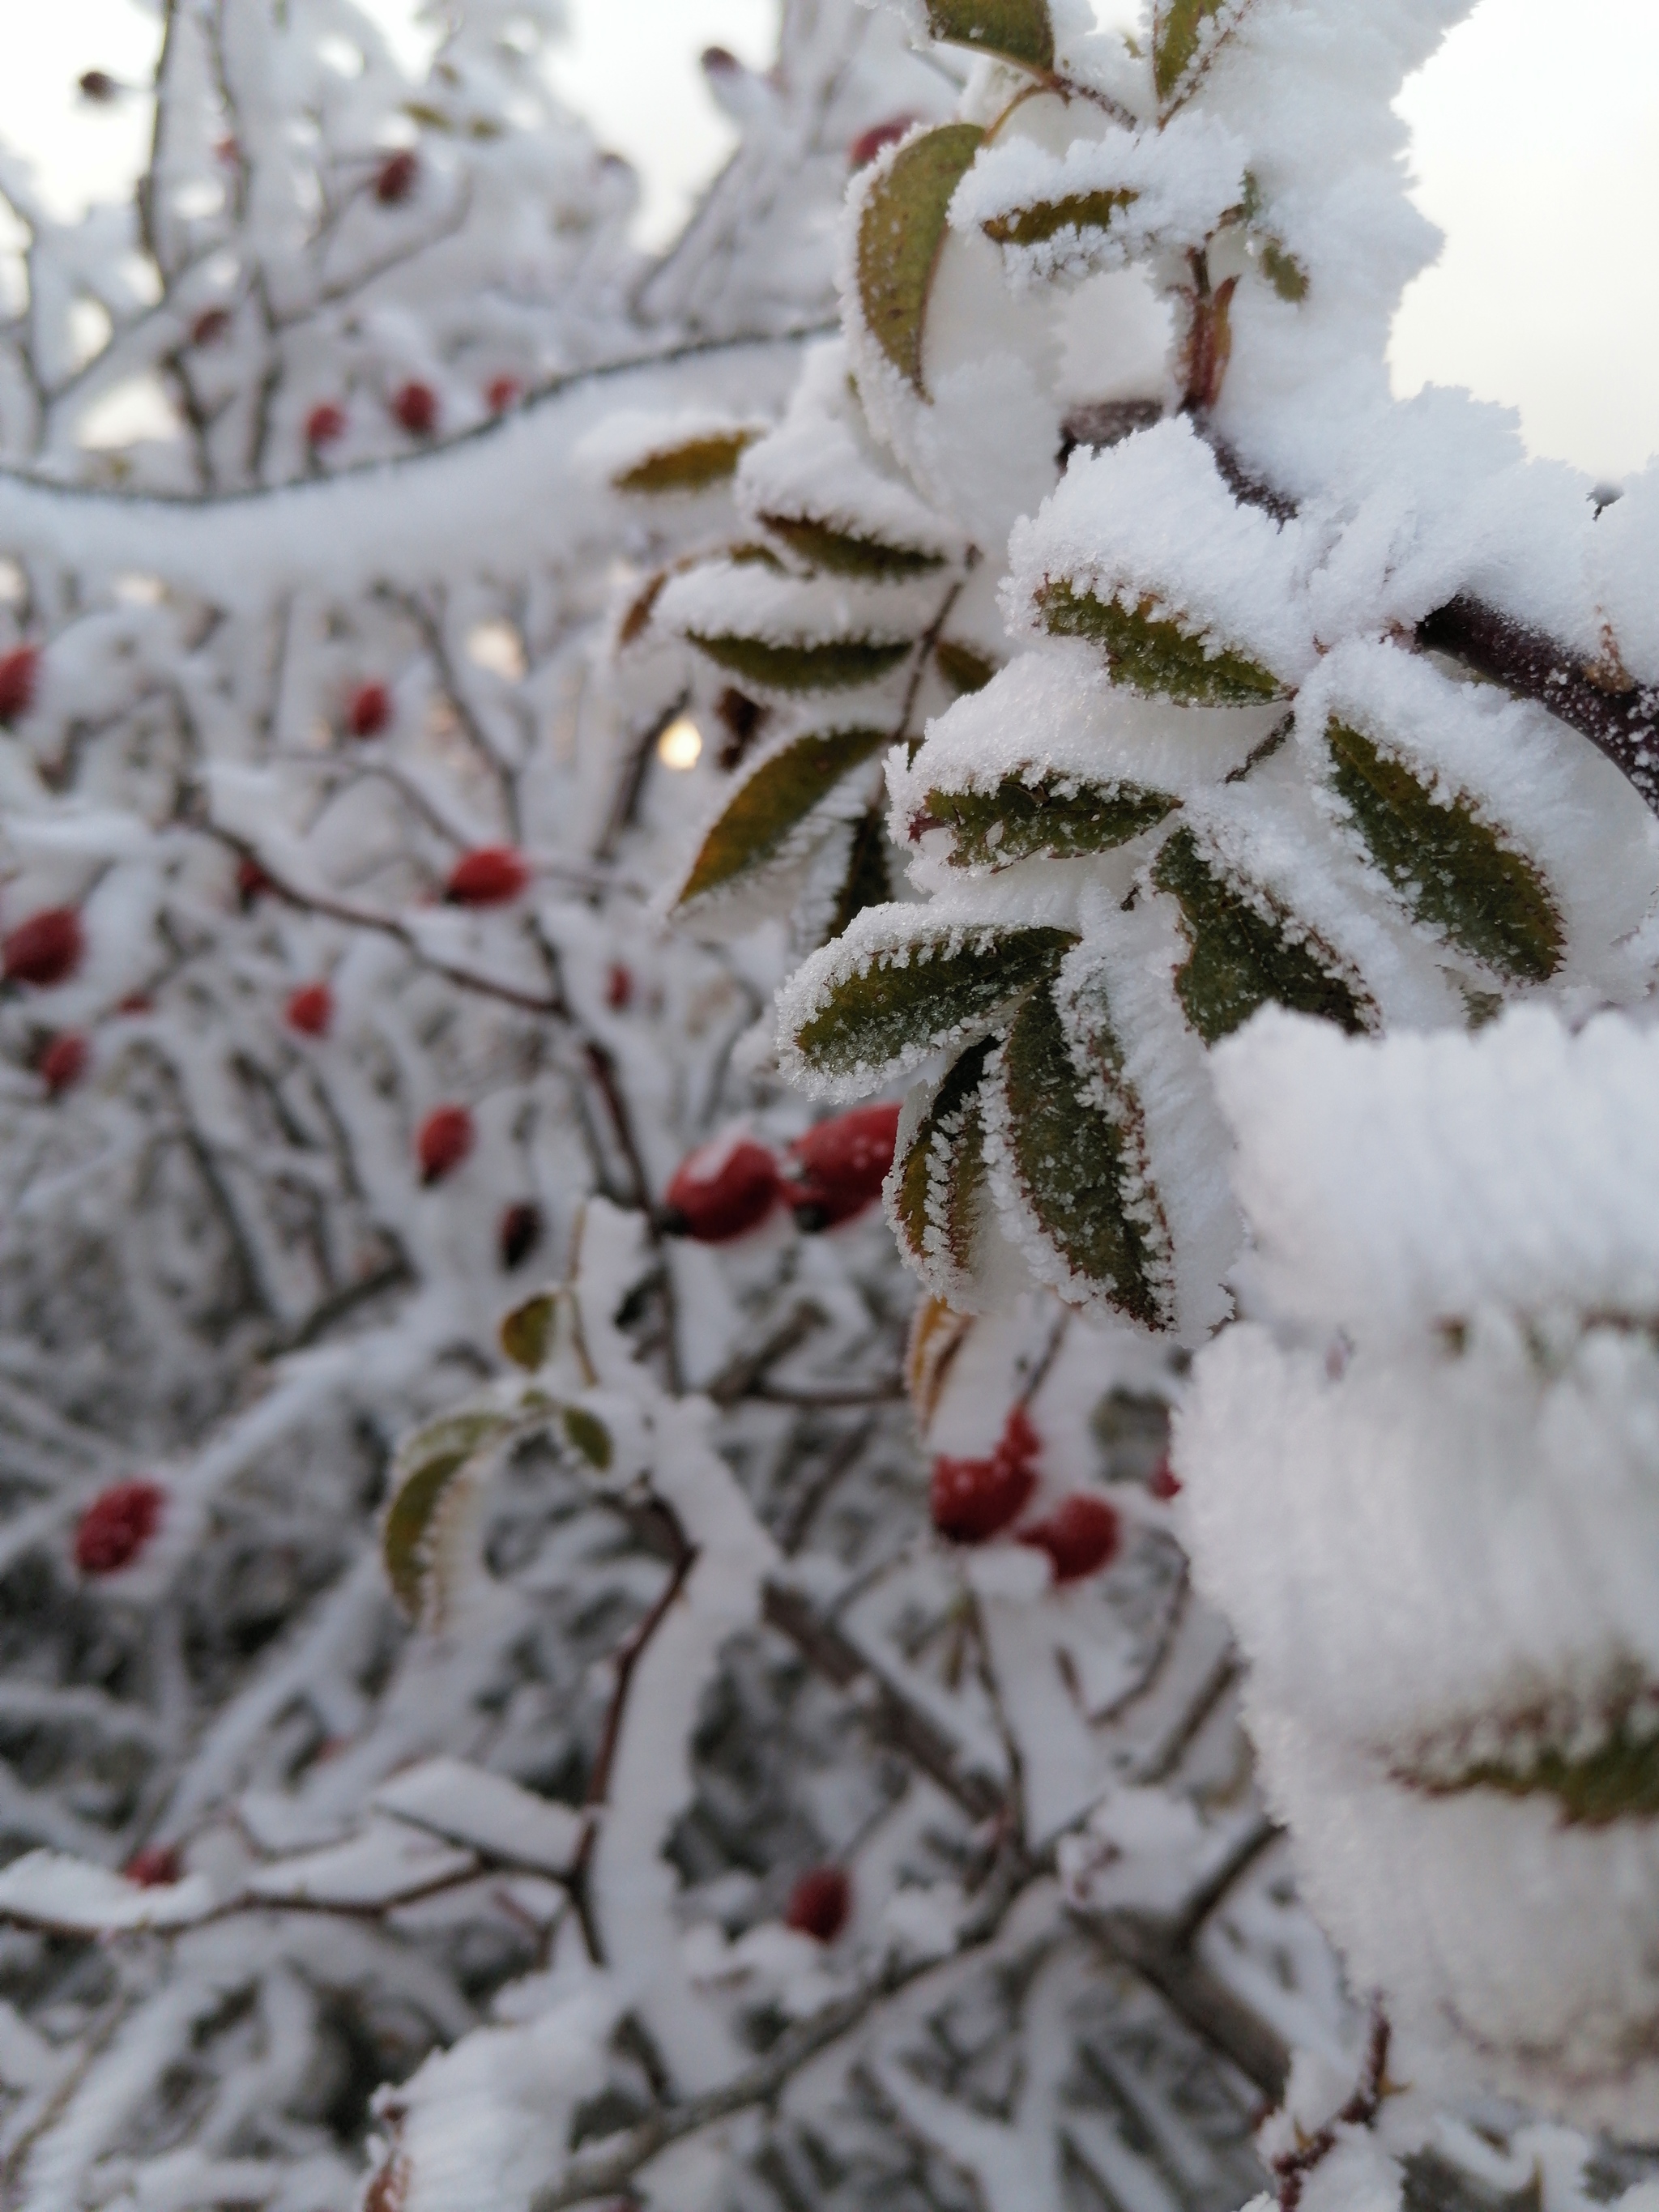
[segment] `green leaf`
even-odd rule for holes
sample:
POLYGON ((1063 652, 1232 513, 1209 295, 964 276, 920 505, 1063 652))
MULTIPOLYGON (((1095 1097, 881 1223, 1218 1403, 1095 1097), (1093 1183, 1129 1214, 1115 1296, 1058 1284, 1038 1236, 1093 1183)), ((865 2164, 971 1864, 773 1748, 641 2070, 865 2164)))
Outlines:
POLYGON ((598 1418, 580 1407, 570 1406, 562 1409, 562 1424, 568 1443, 599 1473, 608 1471, 614 1457, 614 1448, 610 1431, 598 1418))
POLYGON ((1046 582, 1039 590, 1036 601, 1044 627, 1053 635, 1082 637, 1103 647, 1113 680, 1146 696, 1164 697, 1184 705, 1227 706, 1260 703, 1288 696, 1287 689, 1270 672, 1212 638, 1207 630, 1189 635, 1176 622, 1153 613, 1158 602, 1147 597, 1133 611, 1060 580, 1046 582))
POLYGON ((1045 1238, 1072 1277, 1082 1279, 1111 1305, 1150 1328, 1165 1328, 1171 1319, 1167 1287, 1172 1266, 1168 1228, 1147 1170, 1139 1108, 1121 1076, 1116 1043, 1103 1024, 1096 1026, 1090 1039, 1097 1078, 1110 1109, 1103 1112, 1079 1076, 1051 991, 1030 993, 1017 1015, 1000 1059, 1008 1153, 1020 1195, 1045 1238))
POLYGON ((1037 201, 1005 215, 993 217, 981 225, 984 234, 997 244, 1020 246, 1040 243, 1068 228, 1106 230, 1114 215, 1121 214, 1140 196, 1134 189, 1122 188, 1071 195, 1054 202, 1037 201))
POLYGON ((725 887, 777 856, 794 831, 847 775, 889 741, 888 733, 878 729, 857 729, 799 736, 760 763, 733 793, 708 833, 676 902, 680 907, 725 887))
POLYGON ((934 647, 934 659, 943 678, 958 696, 970 695, 984 688, 997 672, 996 664, 979 652, 959 642, 942 638, 934 647))
POLYGON ((429 1578, 434 1564, 434 1540, 444 1507, 458 1479, 477 1456, 513 1426, 510 1418, 496 1413, 479 1413, 444 1417, 417 1431, 400 1449, 393 1471, 393 1489, 382 1522, 381 1546, 387 1575, 398 1605, 412 1619, 418 1620, 429 1613, 429 1578))
POLYGON ((757 686, 790 693, 852 688, 876 682, 896 668, 912 650, 910 641, 881 641, 855 639, 808 645, 781 645, 738 635, 711 635, 692 632, 690 641, 719 665, 757 686))
POLYGON ((1528 860, 1505 846, 1462 793, 1443 804, 1406 766, 1352 728, 1333 720, 1326 732, 1334 763, 1333 782, 1375 861, 1420 922, 1440 930, 1460 948, 1510 977, 1534 981, 1547 981, 1561 963, 1564 939, 1561 915, 1541 876, 1528 860))
POLYGON ((993 792, 954 792, 933 787, 927 795, 925 813, 910 824, 913 837, 930 827, 946 826, 954 836, 950 866, 995 872, 1036 854, 1061 859, 1110 849, 1133 839, 1165 817, 1179 802, 1164 793, 1120 780, 1092 784, 1073 775, 1052 772, 1030 782, 1018 776, 1004 777, 993 792))
POLYGON ((889 845, 882 807, 878 800, 854 825, 844 871, 825 936, 836 939, 842 935, 860 911, 888 902, 893 896, 888 865, 889 845))
POLYGON ((556 1301, 551 1293, 544 1293, 517 1307, 503 1317, 499 1328, 500 1342, 506 1355, 526 1371, 535 1372, 544 1364, 553 1340, 556 1301))
POLYGON ((906 578, 942 567, 945 556, 936 553, 893 545, 874 538, 848 533, 809 520, 765 513, 758 520, 805 561, 830 572, 874 580, 906 578))
POLYGON ((956 1061, 943 1079, 898 1169, 894 1209, 900 1240, 910 1263, 930 1289, 948 1304, 973 1272, 974 1247, 988 1184, 983 1151, 982 1089, 988 1060, 997 1040, 988 1037, 972 1047, 956 1061))
POLYGON ((1541 1750, 1527 1768, 1509 1767, 1494 1761, 1483 1761, 1447 1781, 1406 1772, 1400 1778, 1431 1795, 1447 1795, 1484 1788, 1516 1796, 1546 1795, 1559 1800, 1564 1825, 1601 1827, 1621 1819, 1650 1819, 1659 1814, 1659 1735, 1634 1739, 1622 1719, 1607 1741, 1595 1752, 1573 1758, 1554 1748, 1541 1750))
POLYGON ((922 337, 928 297, 945 233, 947 208, 957 185, 974 159, 985 136, 978 125, 957 122, 941 126, 915 140, 898 154, 890 169, 872 185, 861 212, 858 234, 857 282, 864 318, 873 337, 891 362, 920 393, 926 396, 922 375, 922 337))
MULTIPOLYGON (((1225 13, 1235 20, 1243 11, 1240 0, 1162 0, 1154 9, 1152 39, 1155 85, 1161 106, 1167 108, 1198 55, 1206 24, 1225 13)), ((1219 33, 1223 38, 1232 25, 1229 21, 1219 33)))
POLYGON ((969 46, 977 51, 993 52, 1047 74, 1054 70, 1054 32, 1045 0, 927 0, 928 28, 938 41, 969 46))
POLYGON ((1261 257, 1262 269, 1279 296, 1292 304, 1300 303, 1307 295, 1310 287, 1308 276, 1299 261, 1274 239, 1268 238, 1264 244, 1261 257))
POLYGON ((1287 916, 1274 913, 1263 895, 1249 896, 1225 881, 1203 860, 1192 831, 1182 827, 1165 842, 1153 868, 1153 882, 1179 902, 1190 954, 1175 976, 1176 992, 1190 1026, 1210 1045, 1236 1030, 1262 1005, 1272 1002, 1334 1022, 1352 1034, 1367 1028, 1370 1009, 1347 981, 1322 964, 1311 948, 1318 940, 1299 941, 1289 933, 1287 916))
POLYGON ((709 434, 651 453, 611 479, 618 491, 649 494, 684 493, 700 490, 732 476, 744 449, 760 434, 757 429, 746 428, 709 434))
POLYGON ((894 1065, 912 1065, 927 1053, 991 1025, 995 1017, 1052 973, 1075 939, 1072 933, 1044 926, 1000 929, 988 925, 945 927, 919 919, 913 935, 871 952, 853 971, 830 984, 795 1032, 795 1046, 812 1070, 834 1078, 867 1077, 873 1082, 894 1065))

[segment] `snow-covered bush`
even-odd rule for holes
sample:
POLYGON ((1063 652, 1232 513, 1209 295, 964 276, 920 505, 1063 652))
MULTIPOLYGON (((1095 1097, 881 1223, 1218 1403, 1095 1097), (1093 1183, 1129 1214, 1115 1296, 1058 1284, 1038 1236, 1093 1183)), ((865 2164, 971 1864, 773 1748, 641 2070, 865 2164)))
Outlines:
MULTIPOLYGON (((1164 1449, 1190 1354, 1231 1317, 1243 1229, 1226 1174, 1251 1079, 1218 1091, 1207 1050, 1273 1000, 1345 1030, 1443 1028, 1547 998, 1575 1017, 1646 993, 1659 840, 1643 800, 1655 653, 1638 574, 1645 494, 1601 511, 1569 473, 1526 469, 1503 422, 1448 396, 1389 402, 1382 349, 1399 288, 1431 242, 1403 198, 1388 101, 1461 4, 1178 0, 1116 36, 1066 0, 910 0, 896 16, 787 0, 777 68, 704 58, 714 93, 741 126, 733 159, 665 256, 627 242, 631 183, 547 97, 537 57, 558 10, 470 0, 408 82, 346 0, 170 6, 134 209, 51 223, 3 179, 29 239, 6 337, 0 738, 8 866, 0 926, 0 2167, 30 2211, 542 2212, 580 2203, 1225 2212, 1259 2185, 1259 2149, 1291 2206, 1304 2192, 1487 2201, 1537 2185, 1552 2212, 1617 2196, 1640 2162, 1466 2096, 1443 2069, 1446 1975, 1350 1862, 1370 1805, 1519 1771, 1427 1643, 1376 1727, 1336 1705, 1370 1618, 1336 1594, 1327 1705, 1314 1712, 1277 1612, 1300 1566, 1226 1522, 1260 1469, 1278 1514, 1273 1364, 1301 1310, 1263 1276, 1279 1335, 1226 1328, 1205 1364, 1174 1468, 1164 1449), (1206 1583, 1234 1613, 1278 1811, 1353 1976, 1301 1902, 1239 1722, 1241 1662, 1182 1550, 1188 1457, 1206 1583), (110 442, 119 402, 173 433, 110 442)), ((1560 2107, 1573 2095, 1500 1955, 1470 2047, 1519 2038, 1478 2075, 1560 2107)), ((1267 1127, 1291 1048, 1252 1029, 1225 1065, 1256 1069, 1267 1127)), ((1487 1304, 1465 1325, 1470 1419, 1490 1411, 1487 1304)), ((1572 1726, 1607 1717, 1603 1676, 1574 1655, 1572 1726)), ((1645 2088, 1595 2093, 1572 2108, 1642 2123, 1645 2088)), ((1307 1166, 1344 1078, 1310 1077, 1307 1166)))

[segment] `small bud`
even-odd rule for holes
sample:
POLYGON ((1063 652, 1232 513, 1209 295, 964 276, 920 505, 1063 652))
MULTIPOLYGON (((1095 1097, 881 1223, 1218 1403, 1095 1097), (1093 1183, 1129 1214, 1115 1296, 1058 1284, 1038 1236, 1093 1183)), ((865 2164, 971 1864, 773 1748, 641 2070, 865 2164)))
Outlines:
POLYGON ((8 725, 27 711, 33 702, 38 676, 39 653, 36 647, 25 644, 0 655, 0 724, 8 725))
POLYGON ((110 74, 100 69, 93 68, 84 72, 78 80, 78 88, 83 98, 94 104, 106 105, 112 103, 118 97, 121 88, 110 74))
POLYGON ((419 166, 418 157, 414 151, 406 149, 392 152, 382 164, 375 178, 374 191, 376 198, 383 205, 398 205, 410 198, 418 179, 419 166))
POLYGON ((44 1046, 37 1060, 37 1069, 50 1096, 56 1097, 74 1085, 85 1073, 89 1055, 89 1047, 84 1035, 67 1030, 54 1036, 44 1046))
POLYGON ((118 1014, 131 1017, 144 1017, 154 1011, 154 1000, 149 993, 141 990, 131 994, 119 1001, 115 1010, 118 1014))
POLYGON ((422 1183, 429 1187, 444 1179, 460 1165, 472 1150, 476 1135, 472 1115, 465 1107, 453 1104, 438 1107, 422 1123, 416 1137, 416 1152, 422 1183))
POLYGON ((236 884, 240 902, 244 911, 247 911, 260 896, 272 889, 271 880, 258 862, 250 857, 245 856, 239 861, 236 877, 236 884))
POLYGON ((73 906, 41 909, 9 933, 0 945, 0 960, 7 980, 49 988, 67 981, 78 969, 85 953, 85 938, 80 915, 73 906))
POLYGON ((611 1010, 619 1012, 626 1010, 633 1000, 635 986, 631 969, 621 963, 612 963, 608 971, 605 989, 605 1003, 611 1010))
POLYGON ((1085 1577, 1109 1565, 1121 1549, 1121 1527, 1118 1511, 1106 1499, 1085 1492, 1068 1496, 1043 1520, 1018 1532, 1018 1541, 1047 1552, 1052 1563, 1054 1580, 1058 1584, 1085 1577))
POLYGON ((513 847, 479 848, 463 855, 452 871, 442 895, 447 903, 471 907, 486 907, 507 903, 520 896, 530 880, 530 870, 522 855, 513 847))
POLYGON ((389 689, 380 682, 368 682, 359 686, 351 696, 347 708, 347 726, 350 734, 356 738, 369 738, 380 733, 389 726, 392 714, 392 702, 389 689))
POLYGON ((911 129, 917 119, 914 115, 904 113, 890 118, 866 130, 849 145, 848 156, 850 167, 856 171, 866 166, 886 147, 900 139, 911 129))
POLYGON ((316 981, 296 988, 287 1002, 285 1018, 289 1028, 300 1034, 313 1037, 325 1036, 332 1021, 334 1005, 331 990, 326 982, 316 981))
POLYGON ((798 1227, 811 1233, 833 1227, 855 1217, 878 1199, 894 1158, 900 1109, 898 1102, 882 1102, 860 1107, 817 1124, 789 1146, 786 1170, 790 1181, 789 1200, 798 1227))
POLYGON ((750 1139, 719 1138, 693 1152, 680 1166, 667 1188, 660 1224, 667 1231, 702 1243, 722 1243, 741 1237, 758 1227, 771 1212, 780 1193, 779 1170, 771 1152, 750 1139))
POLYGON ((228 310, 221 306, 207 309, 196 318, 191 331, 191 343, 198 349, 211 346, 225 337, 230 330, 232 319, 228 310))
POLYGON ((845 1928, 852 1911, 851 1881, 846 1871, 836 1865, 824 1865, 805 1872, 793 1887, 784 1917, 786 1925, 826 1945, 834 1942, 845 1928))
POLYGON ((167 1502, 166 1493, 158 1484, 142 1478, 115 1484, 95 1498, 81 1516, 75 1541, 75 1562, 84 1574, 95 1577, 117 1572, 140 1556, 161 1522, 167 1502))
POLYGON ((412 380, 402 386, 393 396, 392 410, 398 424, 412 436, 431 435, 436 426, 438 413, 437 397, 430 386, 417 380, 412 380))
POLYGON ((170 1886, 179 1881, 182 1873, 182 1863, 179 1850, 174 1846, 149 1845, 143 1848, 131 1857, 122 1869, 125 1878, 141 1887, 170 1886))
POLYGON ((519 380, 510 375, 500 375, 491 380, 486 390, 486 402, 491 414, 499 416, 507 411, 515 405, 522 396, 522 386, 519 380))
POLYGON ((504 1271, 510 1272, 517 1268, 541 1243, 544 1224, 539 1208, 532 1202, 524 1201, 507 1207, 501 1216, 498 1232, 501 1263, 504 1271))
POLYGON ((1149 1480, 1148 1487, 1151 1495, 1160 1501, 1168 1502, 1181 1493, 1182 1486, 1172 1467, 1169 1455, 1166 1451, 1160 1457, 1149 1480))
POLYGON ((313 408, 306 419, 305 434, 307 445, 315 451, 338 441, 347 428, 347 416, 343 408, 332 402, 323 402, 313 408))

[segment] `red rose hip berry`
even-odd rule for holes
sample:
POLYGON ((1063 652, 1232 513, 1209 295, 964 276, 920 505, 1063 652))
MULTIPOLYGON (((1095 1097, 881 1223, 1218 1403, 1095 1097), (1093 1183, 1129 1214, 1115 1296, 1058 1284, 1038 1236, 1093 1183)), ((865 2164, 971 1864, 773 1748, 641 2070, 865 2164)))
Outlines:
POLYGON ((29 709, 35 695, 39 669, 39 653, 36 647, 22 644, 0 656, 0 724, 9 724, 29 709))
POLYGON ((182 1873, 182 1862, 178 1848, 170 1846, 149 1845, 143 1848, 131 1857, 122 1869, 125 1878, 141 1887, 172 1886, 179 1881, 182 1873))
POLYGON ((850 1880, 846 1871, 836 1865, 825 1865, 808 1870, 795 1882, 785 1913, 785 1925, 826 1944, 833 1942, 844 1929, 851 1914, 852 1893, 850 1880))
POLYGON ((491 414, 498 416, 507 411, 516 404, 522 395, 522 387, 519 380, 510 375, 501 375, 492 380, 485 391, 486 403, 491 414))
POLYGON ((893 116, 867 129, 849 145, 848 156, 850 167, 855 171, 863 168, 889 145, 896 143, 911 129, 918 118, 907 113, 893 116))
POLYGON ((74 1085, 84 1073, 90 1056, 87 1037, 76 1032, 66 1031, 54 1036, 46 1043, 37 1060, 37 1068, 50 1096, 56 1097, 74 1085))
POLYGON ((509 902, 522 892, 530 880, 530 869, 522 854, 510 846, 478 848, 463 855, 452 871, 442 895, 447 903, 471 907, 487 907, 509 902))
POLYGON ((416 1137, 416 1153, 423 1184, 431 1186, 445 1179, 459 1167, 473 1149, 476 1133, 471 1114, 465 1107, 453 1104, 438 1107, 422 1123, 416 1137))
POLYGON ((347 427, 347 416, 343 408, 332 402, 324 402, 313 407, 306 419, 305 432, 307 445, 313 450, 319 449, 335 442, 343 434, 347 427))
POLYGON ((778 1164, 770 1152, 748 1137, 726 1135, 698 1148, 685 1158, 667 1187, 659 1223, 666 1232, 708 1243, 728 1243, 757 1228, 770 1214, 781 1192, 778 1164))
POLYGON ((511 1273, 540 1244, 544 1226, 540 1209, 533 1203, 526 1201, 511 1206, 502 1212, 497 1237, 502 1270, 511 1273))
POLYGON ((47 988, 62 983, 76 974, 85 954, 85 938, 80 915, 73 906, 41 909, 17 926, 0 943, 0 965, 7 980, 47 988))
POLYGON ((92 1501, 82 1516, 76 1534, 75 1556, 77 1566, 88 1576, 100 1576, 116 1572, 137 1559, 160 1527, 167 1503, 166 1493, 157 1483, 141 1478, 114 1484, 92 1501))
POLYGON ((418 158, 413 151, 406 149, 392 153, 382 164, 375 178, 374 191, 377 200, 384 205, 397 205, 409 198, 417 181, 419 168, 418 158))
POLYGON ((355 738, 366 739, 380 734, 390 725, 392 714, 392 702, 387 685, 379 682, 368 682, 359 686, 351 693, 347 709, 347 725, 349 733, 355 738))
POLYGON ((419 380, 410 380, 401 386, 394 395, 392 403, 392 411, 399 426, 412 436, 429 436, 435 428, 438 413, 437 398, 431 386, 419 380))
POLYGON ((299 987, 289 998, 284 1016, 289 1028, 301 1035, 320 1038, 327 1034, 333 1018, 334 1005, 331 990, 326 982, 318 981, 299 987))
POLYGON ((1121 1526, 1119 1514, 1109 1501, 1089 1493, 1075 1493, 1063 1499, 1046 1518, 1018 1532, 1018 1541, 1048 1553, 1056 1583, 1071 1582, 1090 1576, 1109 1565, 1121 1547, 1121 1526))
POLYGON ((983 1542, 1007 1528, 1024 1509, 1037 1482, 1036 1462, 1042 1445, 1024 1405, 1016 1405, 1010 1412, 996 1448, 988 1458, 936 1457, 930 1482, 930 1510, 934 1528, 949 1541, 967 1544, 983 1542))
POLYGON ((788 1147, 787 1171, 793 1179, 790 1202, 798 1227, 811 1233, 833 1227, 855 1217, 878 1199, 893 1161, 900 1110, 898 1102, 882 1102, 857 1108, 814 1126, 788 1147))

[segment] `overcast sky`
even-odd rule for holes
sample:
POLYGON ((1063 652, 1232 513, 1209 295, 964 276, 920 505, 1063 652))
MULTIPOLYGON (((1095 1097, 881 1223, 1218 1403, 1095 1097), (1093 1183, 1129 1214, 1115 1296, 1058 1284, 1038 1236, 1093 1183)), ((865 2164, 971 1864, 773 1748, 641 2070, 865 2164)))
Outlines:
MULTIPOLYGON (((1395 330, 1395 388, 1408 393, 1427 381, 1466 384, 1481 396, 1519 407, 1529 445, 1608 478, 1625 474, 1659 449, 1659 5, 1650 0, 1482 0, 1401 101, 1416 133, 1417 197, 1449 240, 1440 263, 1408 293, 1395 330)), ((759 63, 770 47, 775 0, 571 0, 573 37, 554 66, 562 89, 643 173, 647 234, 664 239, 730 143, 726 124, 703 96, 695 55, 714 41, 759 63)), ((75 77, 89 64, 140 76, 155 48, 155 14, 138 0, 3 0, 6 67, 0 74, 0 137, 31 155, 57 203, 65 208, 119 179, 139 156, 137 113, 90 108, 73 97, 75 77)), ((367 0, 372 12, 405 35, 416 0, 367 0)), ((1127 0, 1105 0, 1115 18, 1127 0)))

